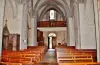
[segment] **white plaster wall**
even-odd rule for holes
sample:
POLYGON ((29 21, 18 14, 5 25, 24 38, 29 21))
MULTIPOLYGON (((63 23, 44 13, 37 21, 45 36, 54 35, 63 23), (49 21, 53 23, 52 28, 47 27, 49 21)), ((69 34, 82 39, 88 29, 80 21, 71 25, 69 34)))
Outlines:
MULTIPOLYGON (((13 14, 12 11, 13 13, 10 3, 9 4, 8 0, 6 0, 5 12, 4 19, 5 21, 7 18, 8 22, 7 23, 9 31, 11 32, 9 33, 20 33, 20 30, 19 29, 21 28, 19 24, 21 23, 18 21, 16 21, 18 20, 13 18, 13 14)), ((5 22, 4 20, 4 24, 5 26, 5 22)))
MULTIPOLYGON (((17 5, 16 11, 17 9, 17 14, 14 18, 13 15, 14 10, 12 10, 12 7, 10 2, 8 1, 10 0, 6 0, 5 12, 4 19, 5 20, 7 19, 8 20, 7 25, 8 23, 8 28, 11 34, 12 33, 16 33, 20 34, 20 49, 22 50, 27 48, 27 42, 26 44, 27 40, 27 12, 28 8, 27 10, 27 5, 25 5, 22 3, 17 3, 16 7, 17 5), (25 39, 26 42, 24 42, 25 39), (15 17, 16 17, 16 18, 15 19, 15 17)), ((5 25, 5 21, 4 22, 5 25)))
MULTIPOLYGON (((58 43, 62 43, 64 39, 65 44, 66 42, 67 44, 67 36, 66 31, 54 31, 54 32, 57 36, 56 40, 57 44, 55 45, 58 45, 58 43)), ((43 31, 44 42, 47 47, 48 45, 48 34, 51 33, 47 31, 43 31)))
POLYGON ((57 37, 57 46, 59 42, 60 43, 64 43, 62 42, 67 43, 67 39, 65 38, 67 38, 66 33, 66 31, 58 31, 57 33, 56 31, 57 37))
POLYGON ((44 42, 47 47, 48 45, 48 36, 49 32, 47 31, 43 31, 44 42))

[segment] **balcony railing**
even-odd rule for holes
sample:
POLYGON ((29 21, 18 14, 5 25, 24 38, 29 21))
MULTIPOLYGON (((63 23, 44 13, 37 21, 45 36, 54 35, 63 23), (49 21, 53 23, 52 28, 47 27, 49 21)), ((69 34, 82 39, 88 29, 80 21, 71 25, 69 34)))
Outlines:
POLYGON ((63 21, 41 21, 40 23, 39 21, 38 27, 66 27, 66 23, 63 21))

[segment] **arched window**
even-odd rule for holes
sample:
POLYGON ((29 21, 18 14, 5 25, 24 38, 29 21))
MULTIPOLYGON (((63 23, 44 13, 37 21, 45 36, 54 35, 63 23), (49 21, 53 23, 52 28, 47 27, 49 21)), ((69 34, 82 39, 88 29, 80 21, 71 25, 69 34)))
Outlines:
POLYGON ((54 12, 56 12, 54 10, 50 10, 50 20, 54 20, 55 18, 54 12))

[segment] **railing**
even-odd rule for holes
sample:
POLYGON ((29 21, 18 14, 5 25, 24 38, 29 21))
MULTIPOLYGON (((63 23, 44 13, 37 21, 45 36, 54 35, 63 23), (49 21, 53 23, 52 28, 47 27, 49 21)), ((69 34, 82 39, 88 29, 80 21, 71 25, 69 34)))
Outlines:
POLYGON ((41 21, 40 23, 39 21, 38 27, 66 27, 66 23, 63 21, 41 21))

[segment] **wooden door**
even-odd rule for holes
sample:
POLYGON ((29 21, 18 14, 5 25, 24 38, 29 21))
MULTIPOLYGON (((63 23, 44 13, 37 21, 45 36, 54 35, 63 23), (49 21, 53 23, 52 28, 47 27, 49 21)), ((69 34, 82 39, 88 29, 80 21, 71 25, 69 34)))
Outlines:
POLYGON ((55 49, 56 45, 56 37, 52 37, 52 49, 55 49))

